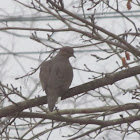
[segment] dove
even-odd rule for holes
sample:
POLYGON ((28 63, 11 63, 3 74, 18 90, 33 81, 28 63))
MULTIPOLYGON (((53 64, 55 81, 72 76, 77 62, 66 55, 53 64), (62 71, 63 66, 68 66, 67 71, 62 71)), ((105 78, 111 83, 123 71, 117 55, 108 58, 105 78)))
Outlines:
POLYGON ((60 97, 66 93, 70 86, 73 79, 73 70, 71 65, 69 61, 70 56, 71 57, 75 57, 73 48, 69 47, 64 47, 60 49, 57 55, 53 58, 49 60, 42 63, 40 67, 40 75, 39 73, 40 81, 41 85, 43 90, 46 92, 47 96, 48 107, 50 112, 52 112, 57 101, 59 97, 60 97))

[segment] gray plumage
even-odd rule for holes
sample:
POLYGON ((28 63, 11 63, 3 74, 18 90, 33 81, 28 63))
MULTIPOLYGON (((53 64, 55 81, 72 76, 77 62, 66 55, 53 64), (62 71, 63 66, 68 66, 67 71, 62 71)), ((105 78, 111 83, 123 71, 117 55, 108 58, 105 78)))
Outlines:
POLYGON ((39 74, 41 84, 43 89, 46 92, 47 96, 48 107, 51 112, 52 112, 56 102, 57 102, 58 97, 60 97, 68 90, 73 78, 73 72, 72 67, 69 61, 69 58, 75 55, 74 54, 73 48, 69 47, 64 47, 60 49, 60 50, 56 56, 50 60, 42 63, 41 65, 40 72, 40 76, 39 74))

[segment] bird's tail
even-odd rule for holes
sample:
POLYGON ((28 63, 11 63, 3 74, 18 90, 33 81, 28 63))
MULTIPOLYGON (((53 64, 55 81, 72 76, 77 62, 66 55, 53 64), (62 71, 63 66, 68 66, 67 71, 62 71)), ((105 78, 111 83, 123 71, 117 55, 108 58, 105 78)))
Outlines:
POLYGON ((47 93, 47 99, 49 111, 52 112, 56 103, 58 99, 58 95, 51 92, 50 91, 48 95, 47 93))

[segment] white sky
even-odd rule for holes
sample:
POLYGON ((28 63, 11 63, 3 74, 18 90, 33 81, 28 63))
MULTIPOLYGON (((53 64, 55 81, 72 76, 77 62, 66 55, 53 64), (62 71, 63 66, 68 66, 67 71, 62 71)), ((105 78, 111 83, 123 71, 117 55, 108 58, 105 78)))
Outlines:
MULTIPOLYGON (((31 67, 35 68, 41 63, 39 62, 23 58, 16 57, 17 61, 13 56, 9 56, 9 59, 2 71, 3 75, 0 79, 3 83, 8 84, 12 84, 18 88, 22 85, 24 94, 28 96, 28 91, 34 88, 34 86, 30 77, 27 83, 27 78, 17 81, 13 79, 19 76, 22 76, 31 70, 31 67), (18 61, 21 63, 25 70, 24 72, 21 67, 18 63, 18 61)), ((84 64, 87 64, 92 70, 100 72, 109 72, 113 70, 118 67, 116 60, 121 66, 121 62, 117 57, 113 57, 108 60, 96 62, 96 59, 89 54, 95 53, 103 58, 107 55, 102 52, 88 52, 86 53, 76 53, 76 60, 71 59, 72 65, 79 68, 84 68, 84 64)), ((12 51, 12 50, 16 52, 21 51, 19 52, 26 51, 43 51, 47 49, 44 46, 34 41, 29 38, 24 38, 14 37, 5 33, 0 32, 0 44, 12 51)), ((0 13, 1 17, 0 18, 4 18, 6 16, 15 16, 20 15, 24 16, 31 15, 35 13, 40 16, 40 14, 25 8, 12 0, 1 0, 0 5, 0 13)), ((131 28, 131 24, 126 24, 127 22, 121 18, 116 19, 110 18, 112 19, 97 19, 97 24, 102 27, 107 29, 110 31, 117 33, 122 33, 126 30, 127 31, 131 28)), ((48 21, 44 22, 38 22, 34 23, 24 22, 23 23, 15 22, 8 23, 9 26, 13 26, 34 27, 43 28, 47 27, 47 23, 49 23, 55 27, 63 26, 59 22, 55 21, 48 21)), ((75 86, 87 82, 92 75, 91 73, 80 72, 74 70, 74 78, 72 86, 75 86)), ((70 44, 77 44, 81 42, 80 40, 77 40, 78 36, 77 34, 73 34, 69 33, 66 34, 62 33, 58 34, 60 35, 56 35, 57 39, 61 41, 70 44)), ((64 140, 66 139, 61 137, 64 133, 66 130, 65 134, 67 133, 67 129, 62 131, 60 130, 58 131, 54 131, 51 135, 51 140, 53 140, 57 136, 57 140, 64 140)), ((129 84, 130 88, 136 85, 136 82, 130 78, 130 80, 126 79, 117 83, 120 85, 121 84, 123 88, 129 84)), ((129 101, 132 102, 136 102, 133 100, 131 100, 131 94, 121 95, 119 97, 119 101, 126 103, 129 101)), ((14 31, 14 33, 31 36, 34 31, 14 31)), ((58 106, 61 108, 74 107, 70 104, 67 105, 67 100, 61 102, 58 106)), ((39 87, 31 98, 40 95, 46 95, 42 91, 40 92, 41 87, 39 87)), ((82 104, 80 99, 77 103, 77 107, 90 107, 92 104, 82 104)), ((93 105, 98 106, 102 106, 104 103, 96 101, 96 98, 93 105)), ((36 79, 36 83, 39 82, 38 76, 38 72, 31 77, 36 79)), ((131 18, 136 24, 140 24, 139 23, 140 18, 131 18)), ((39 32, 38 35, 45 38, 47 34, 39 32)), ((27 55, 34 58, 39 59, 40 55, 27 55)), ((0 63, 8 56, 0 56, 0 63)), ((124 3, 124 5, 120 7, 124 10, 128 10, 127 9, 124 3)), ((118 93, 117 89, 112 86, 112 90, 117 93, 118 93)), ((42 60, 46 58, 46 54, 41 57, 42 60)), ((2 23, 0 23, 0 27, 6 26, 2 23)), ((137 10, 133 5, 132 10, 137 10)), ((0 47, 0 52, 5 52, 1 49, 0 47)), ((121 54, 122 56, 125 54, 121 54)), ((133 59, 131 56, 131 60, 133 59)), ((107 94, 109 93, 104 93, 107 94)), ((86 99, 89 100, 91 99, 86 99)))

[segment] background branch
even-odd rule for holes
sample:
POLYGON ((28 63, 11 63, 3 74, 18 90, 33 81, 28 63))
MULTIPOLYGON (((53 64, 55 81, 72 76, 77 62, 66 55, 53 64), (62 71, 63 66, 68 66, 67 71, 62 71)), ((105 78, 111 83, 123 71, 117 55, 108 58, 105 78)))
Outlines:
MULTIPOLYGON (((97 88, 111 84, 118 81, 135 75, 140 74, 140 66, 135 66, 135 67, 117 72, 116 73, 107 75, 103 78, 97 79, 93 81, 83 84, 73 88, 69 89, 68 93, 63 97, 62 96, 62 100, 66 99, 84 92, 86 92, 90 90, 93 90, 97 88)), ((42 105, 47 103, 47 97, 45 96, 41 97, 40 97, 17 103, 16 104, 18 105, 11 105, 0 110, 0 117, 5 117, 11 115, 13 113, 20 112, 24 110, 25 109, 37 106, 42 105)))

